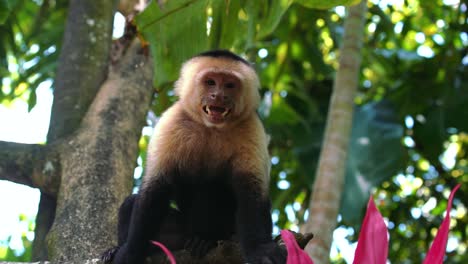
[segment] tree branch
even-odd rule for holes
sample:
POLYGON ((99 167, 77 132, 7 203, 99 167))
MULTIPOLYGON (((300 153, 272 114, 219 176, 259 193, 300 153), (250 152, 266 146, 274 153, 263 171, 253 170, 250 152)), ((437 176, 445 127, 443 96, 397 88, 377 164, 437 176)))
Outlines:
POLYGON ((46 141, 51 142, 75 131, 79 126, 82 119, 101 85, 106 79, 108 68, 113 26, 113 16, 117 1, 71 0, 69 10, 62 48, 60 55, 55 83, 54 96, 49 133, 46 141))
MULTIPOLYGON (((67 19, 55 82, 54 94, 49 131, 47 138, 48 144, 53 144, 58 140, 63 142, 65 137, 68 137, 77 130, 99 88, 106 78, 108 70, 110 47, 112 41, 113 19, 117 0, 106 1, 78 0, 72 0, 69 4, 67 19)), ((46 236, 55 218, 55 211, 58 204, 54 197, 47 196, 45 193, 41 193, 41 199, 36 221, 36 228, 32 256, 32 260, 42 260, 47 259, 46 236)), ((60 177, 73 177, 73 175, 66 175, 60 174, 60 177)))
MULTIPOLYGON (((85 260, 73 262, 67 262, 67 264, 104 264, 98 259, 92 259, 90 260, 85 260)), ((0 264, 54 264, 53 262, 45 261, 42 261, 38 262, 0 262, 0 264)))
MULTIPOLYGON (((218 264, 231 263, 240 264, 244 263, 243 257, 239 243, 232 241, 218 241, 218 246, 209 251, 207 255, 199 259, 194 258, 189 251, 181 250, 173 252, 178 264, 218 264)), ((306 245, 310 242, 313 237, 313 233, 308 233, 304 234, 290 231, 292 232, 297 243, 301 249, 304 249, 306 245)), ((145 263, 150 264, 167 263, 167 257, 161 254, 148 258, 145 263)), ((286 250, 284 242, 279 234, 274 240, 278 245, 286 250)))
MULTIPOLYGON (((206 264, 243 263, 243 257, 238 243, 234 241, 219 241, 216 247, 209 251, 207 255, 201 258, 195 258, 191 256, 189 251, 183 250, 172 252, 177 261, 178 264, 206 264)), ((302 250, 308 243, 313 237, 313 234, 309 233, 304 234, 292 232, 297 243, 302 250)), ((166 255, 158 254, 147 258, 145 262, 147 264, 151 264, 168 263, 166 255)), ((104 264, 98 259, 94 258, 89 260, 70 262, 66 262, 70 264, 81 264, 85 263, 92 264, 104 264)), ((285 247, 284 241, 282 240, 281 236, 276 236, 275 241, 280 247, 285 247)), ((52 264, 49 262, 30 262, 30 264, 52 264)), ((0 262, 0 264, 16 264, 16 262, 0 262)))
POLYGON ((58 155, 52 147, 36 144, 26 144, 10 142, 0 141, 0 179, 6 180, 36 188, 52 196, 55 196, 57 192, 60 179, 59 176, 60 167, 59 162, 58 155))
POLYGON ((154 91, 152 83, 153 69, 152 61, 146 54, 138 41, 134 41, 126 51, 121 60, 111 67, 107 80, 104 82, 81 124, 80 128, 74 136, 66 141, 61 147, 62 178, 61 182, 55 221, 53 226, 48 235, 49 245, 49 255, 53 261, 69 263, 81 259, 87 259, 97 256, 116 242, 115 231, 117 224, 117 209, 125 197, 131 193, 133 172, 138 154, 138 143, 154 91))

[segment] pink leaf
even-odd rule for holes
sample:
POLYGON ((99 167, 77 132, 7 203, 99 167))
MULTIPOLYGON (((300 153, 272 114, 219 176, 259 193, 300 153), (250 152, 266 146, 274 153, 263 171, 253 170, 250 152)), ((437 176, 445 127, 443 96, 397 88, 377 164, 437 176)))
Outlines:
POLYGON ((439 229, 431 247, 427 254, 423 264, 439 264, 443 263, 443 259, 445 254, 448 237, 450 226, 450 211, 452 207, 452 201, 455 193, 461 185, 458 183, 452 191, 449 197, 446 211, 446 215, 439 229))
POLYGON ((298 245, 295 239, 293 234, 290 231, 286 230, 282 230, 281 233, 282 238, 286 246, 287 251, 288 253, 287 260, 287 264, 314 264, 313 262, 306 252, 303 251, 298 245))
POLYGON ((171 264, 176 264, 176 262, 175 258, 168 248, 161 243, 156 241, 150 241, 152 244, 157 246, 161 248, 166 255, 168 257, 171 264))
POLYGON ((371 196, 368 203, 365 218, 364 218, 360 233, 353 263, 356 264, 385 264, 387 260, 388 250, 387 228, 383 219, 380 213, 376 207, 372 196, 371 196))

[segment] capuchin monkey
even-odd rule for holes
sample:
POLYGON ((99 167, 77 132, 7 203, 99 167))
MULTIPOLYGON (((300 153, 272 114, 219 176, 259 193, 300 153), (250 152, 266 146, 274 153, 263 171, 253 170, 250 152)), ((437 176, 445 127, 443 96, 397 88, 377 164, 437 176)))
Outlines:
POLYGON ((203 256, 221 240, 235 240, 239 242, 246 263, 271 264, 281 264, 286 262, 286 252, 272 240, 272 223, 270 211, 269 186, 270 158, 267 150, 268 138, 256 111, 260 101, 258 76, 252 66, 244 59, 226 50, 216 50, 202 53, 188 60, 182 67, 179 79, 175 82, 175 91, 180 99, 163 114, 156 128, 148 148, 146 172, 139 193, 127 198, 119 211, 119 246, 106 252, 103 258, 116 264, 141 264, 151 252, 150 240, 157 240, 167 246, 170 250, 189 249, 194 256, 203 256))

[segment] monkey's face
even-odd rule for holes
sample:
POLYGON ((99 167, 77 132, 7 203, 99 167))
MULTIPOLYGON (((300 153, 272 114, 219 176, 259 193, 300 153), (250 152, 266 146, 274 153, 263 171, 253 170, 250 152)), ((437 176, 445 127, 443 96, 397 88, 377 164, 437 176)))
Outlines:
POLYGON ((210 71, 203 74, 199 79, 199 88, 201 104, 201 113, 205 122, 206 123, 217 126, 222 125, 230 120, 235 110, 236 104, 241 87, 241 82, 235 75, 224 72, 214 72, 210 71))
POLYGON ((226 128, 243 120, 250 115, 255 114, 255 110, 258 106, 260 100, 260 96, 258 91, 259 81, 255 71, 249 66, 241 62, 225 58, 199 57, 195 57, 185 63, 182 68, 180 76, 175 85, 175 91, 179 98, 179 102, 187 113, 196 121, 201 123, 209 127, 226 128))

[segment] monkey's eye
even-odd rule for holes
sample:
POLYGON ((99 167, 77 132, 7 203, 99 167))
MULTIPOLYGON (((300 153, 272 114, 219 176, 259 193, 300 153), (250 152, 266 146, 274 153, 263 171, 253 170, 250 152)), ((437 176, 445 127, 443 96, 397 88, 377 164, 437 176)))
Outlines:
POLYGON ((213 86, 217 84, 216 83, 213 79, 207 79, 206 81, 205 79, 205 84, 209 86, 213 86))
POLYGON ((230 82, 231 83, 227 83, 225 84, 225 88, 231 89, 236 87, 236 85, 235 84, 230 82))

